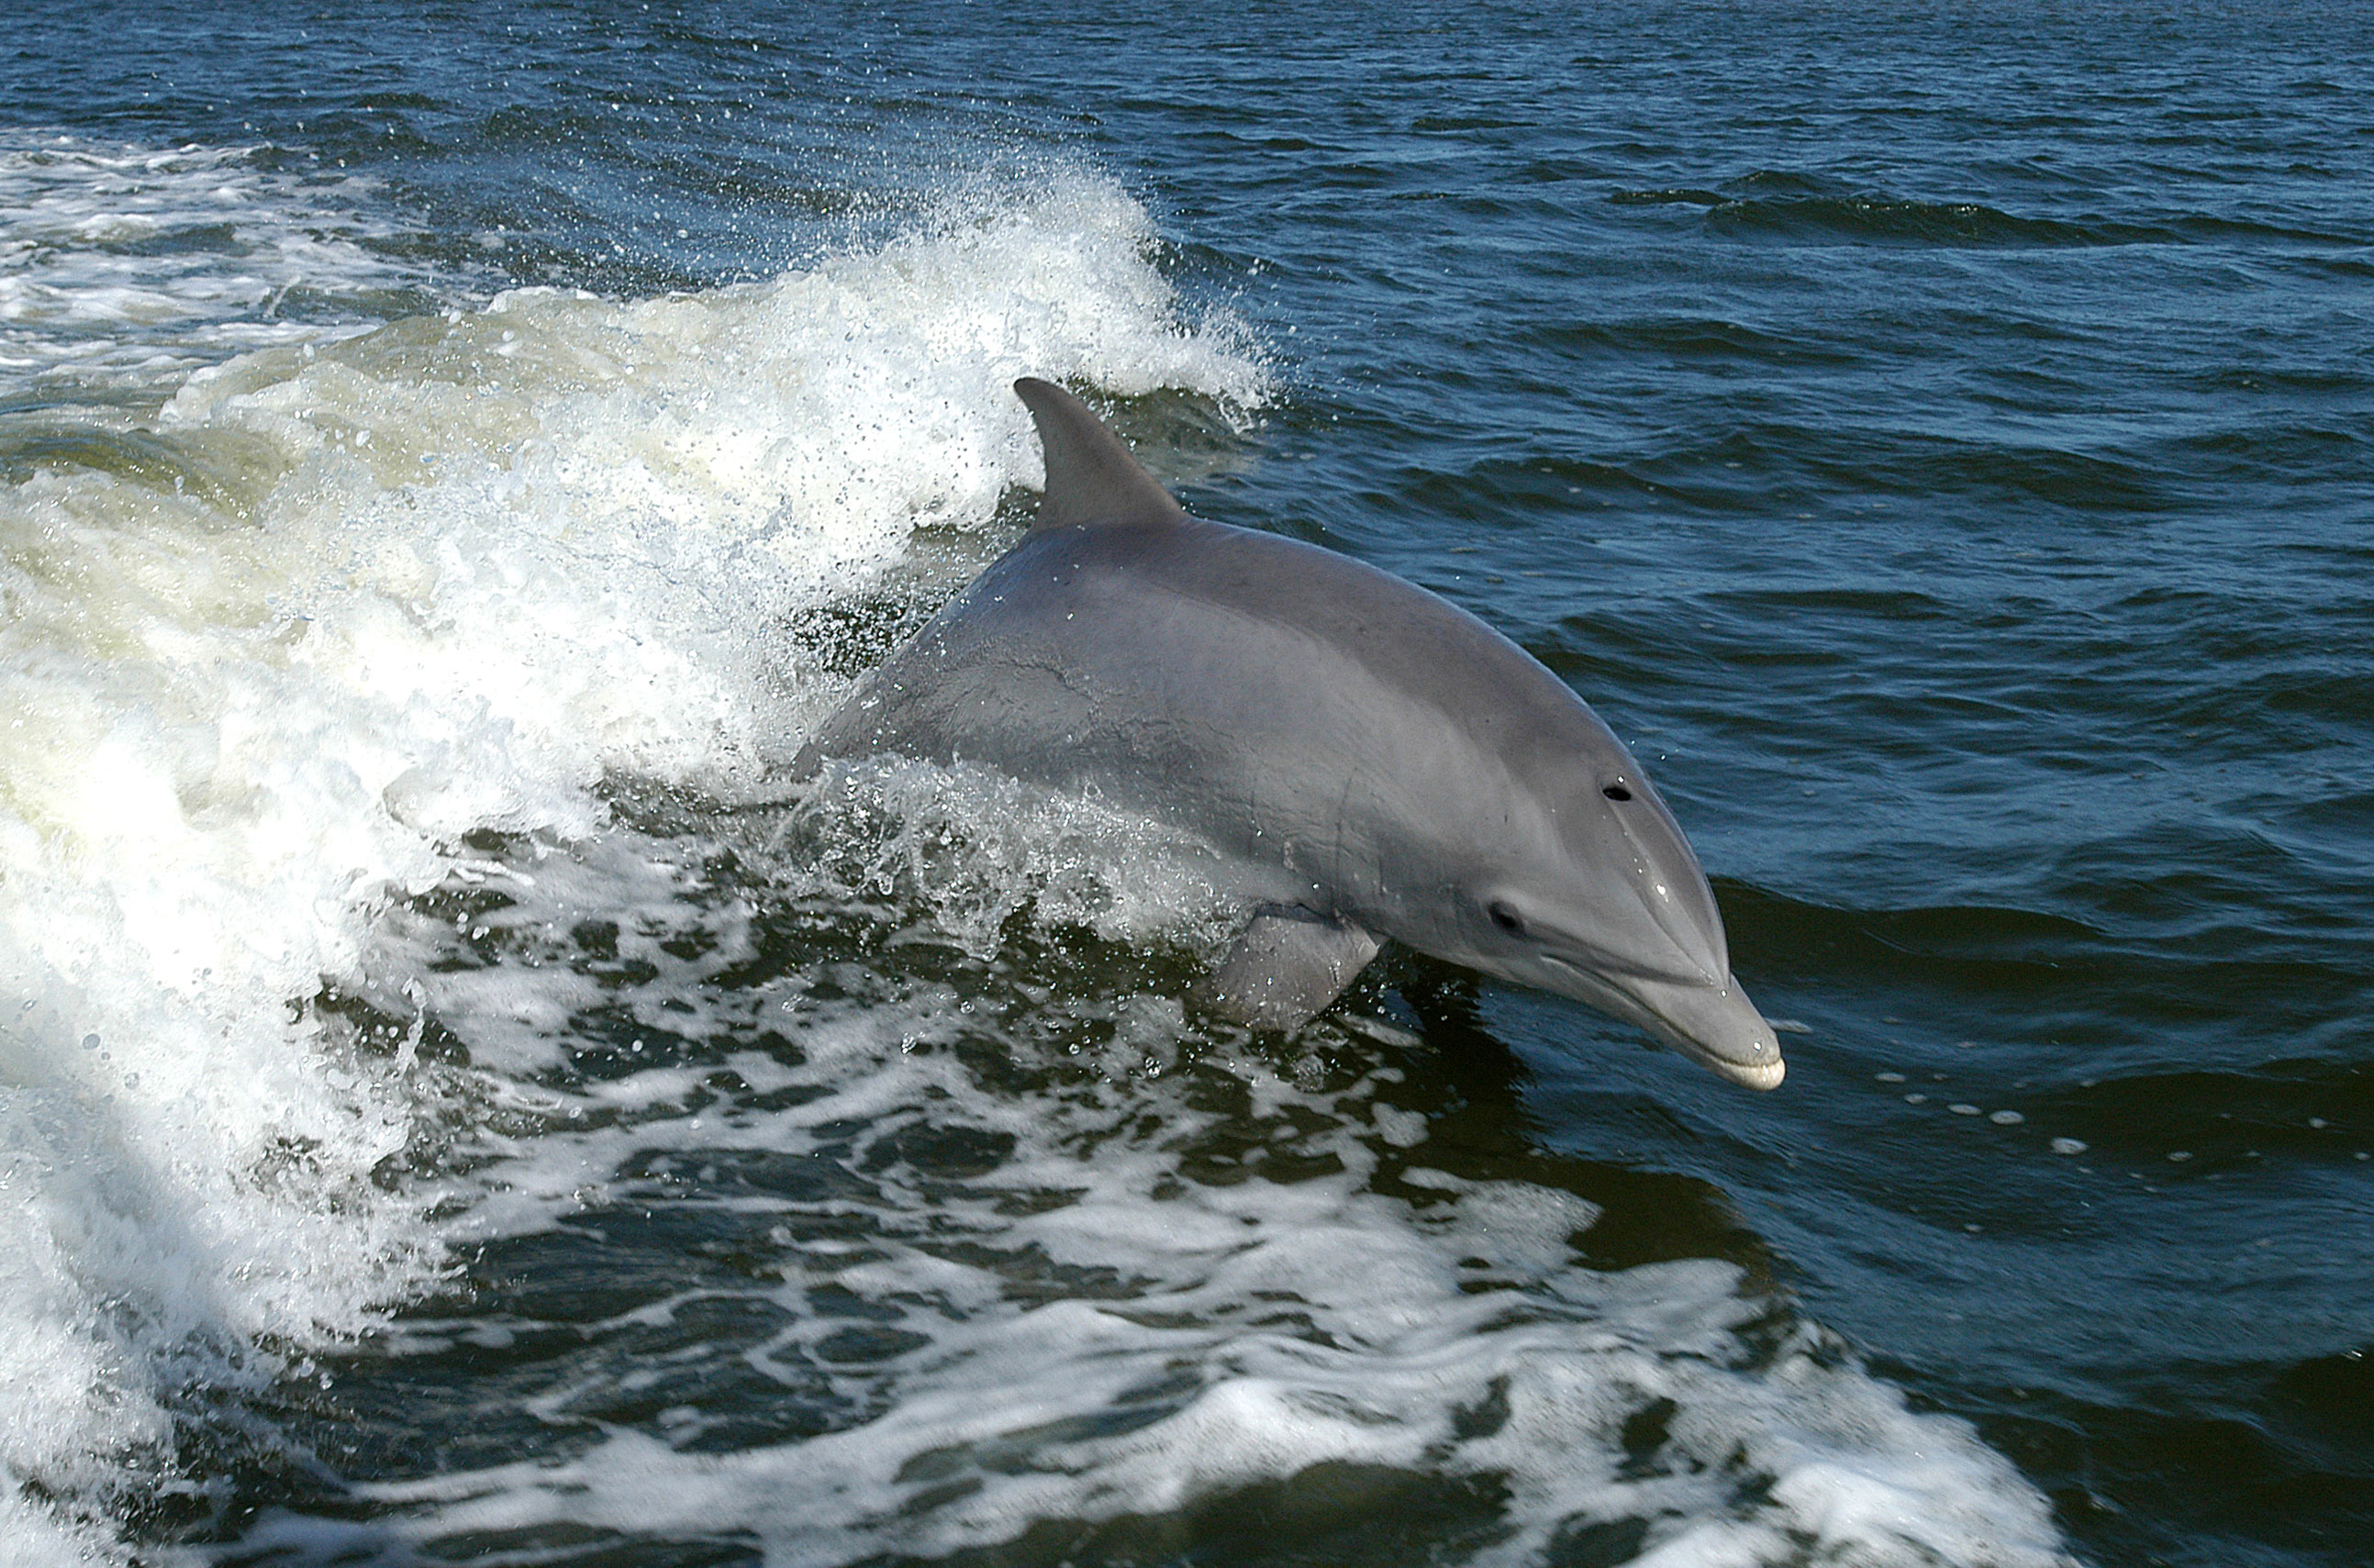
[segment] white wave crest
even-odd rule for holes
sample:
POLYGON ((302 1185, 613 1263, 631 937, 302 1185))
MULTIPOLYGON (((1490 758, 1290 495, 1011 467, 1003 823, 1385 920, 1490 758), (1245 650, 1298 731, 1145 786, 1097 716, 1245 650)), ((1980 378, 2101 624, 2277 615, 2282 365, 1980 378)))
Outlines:
MULTIPOLYGON (((327 1045, 298 1002, 357 970, 375 911, 444 877, 476 828, 583 837, 605 820, 595 786, 619 772, 734 795, 757 789, 829 686, 782 661, 791 610, 878 579, 919 526, 980 528, 1007 486, 1037 477, 1026 416, 1006 384, 1026 370, 1134 392, 1181 386, 1246 406, 1262 397, 1263 370, 1225 321, 1190 322, 1155 265, 1146 213, 1105 180, 1065 175, 1028 193, 978 192, 904 238, 760 285, 633 302, 532 290, 335 340, 320 331, 191 374, 151 429, 62 426, 31 474, 0 497, 0 1489, 64 1532, 107 1530, 108 1498, 172 1447, 174 1410, 191 1386, 231 1388, 280 1375, 311 1348, 354 1333, 438 1267, 438 1236, 373 1175, 404 1148, 416 1110, 400 1081, 327 1045)), ((237 152, 105 155, 88 148, 0 151, 0 221, 18 224, 9 322, 70 359, 153 294, 205 339, 284 275, 266 268, 236 288, 166 263, 68 287, 40 271, 71 236, 142 222, 252 221, 258 197, 237 152), (109 177, 59 198, 58 159, 109 177)), ((285 263, 300 278, 346 255, 336 237, 285 263)))

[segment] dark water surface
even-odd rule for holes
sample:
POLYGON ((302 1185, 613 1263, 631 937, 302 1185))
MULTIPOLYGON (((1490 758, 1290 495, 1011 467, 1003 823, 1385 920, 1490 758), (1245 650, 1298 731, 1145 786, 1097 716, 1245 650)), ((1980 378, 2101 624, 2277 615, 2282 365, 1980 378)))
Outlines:
POLYGON ((2051 1562, 2345 1565, 2374 1545, 2374 29, 2347 8, 1621 6, 1066 8, 306 7, 282 20, 150 4, 42 16, 0 50, 0 669, 20 732, 0 780, 0 1186, 14 1262, 5 1529, 33 1562, 2051 1562), (1650 767, 1716 883, 1740 977, 1787 1032, 1787 1085, 1751 1096, 1576 1006, 1395 953, 1304 1040, 1248 1039, 1177 1011, 1213 918, 1125 823, 917 771, 805 805, 770 780, 834 693, 1019 526, 1037 459, 1003 385, 1032 371, 1093 392, 1196 513, 1327 544, 1430 586, 1506 630, 1582 692, 1650 767))

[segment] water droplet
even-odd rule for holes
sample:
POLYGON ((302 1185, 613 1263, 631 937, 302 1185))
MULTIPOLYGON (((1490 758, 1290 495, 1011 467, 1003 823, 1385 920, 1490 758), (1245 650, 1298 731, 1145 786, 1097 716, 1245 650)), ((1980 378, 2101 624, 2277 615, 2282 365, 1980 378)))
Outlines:
POLYGON ((2072 1156, 2086 1153, 2090 1145, 2079 1140, 2064 1137, 2057 1137, 2051 1141, 2050 1147, 2052 1153, 2059 1155, 2072 1156))
POLYGON ((1976 1106, 1963 1103, 1956 1103, 1948 1106, 1950 1113, 1961 1116, 1978 1116, 1980 1110, 1976 1106))
POLYGON ((1885 1083, 1900 1083, 1906 1082, 1906 1074, 1895 1071, 1882 1071, 1875 1075, 1876 1081, 1885 1083))
POLYGON ((1990 1114, 1989 1120, 1997 1125, 2010 1126, 2023 1123, 2026 1117, 2020 1113, 2010 1110, 1999 1110, 1990 1114))

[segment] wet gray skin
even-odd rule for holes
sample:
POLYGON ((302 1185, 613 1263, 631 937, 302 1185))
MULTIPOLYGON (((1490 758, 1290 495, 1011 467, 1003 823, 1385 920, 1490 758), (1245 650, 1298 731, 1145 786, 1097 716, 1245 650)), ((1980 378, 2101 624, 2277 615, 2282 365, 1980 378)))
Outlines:
POLYGON ((1567 996, 1628 1021, 1738 1083, 1769 1090, 1785 1072, 1774 1033, 1733 978, 1720 916, 1695 855, 1638 764, 1589 708, 1541 663, 1484 624, 1428 591, 1354 560, 1286 538, 1190 518, 1083 404, 1049 381, 1017 381, 1046 451, 1047 481, 1037 526, 861 685, 813 739, 802 760, 893 755, 979 764, 1057 790, 1085 790, 1201 836, 1222 855, 1248 912, 1244 932, 1202 989, 1205 1003, 1264 1028, 1295 1029, 1330 1003, 1387 939, 1491 976, 1567 996))

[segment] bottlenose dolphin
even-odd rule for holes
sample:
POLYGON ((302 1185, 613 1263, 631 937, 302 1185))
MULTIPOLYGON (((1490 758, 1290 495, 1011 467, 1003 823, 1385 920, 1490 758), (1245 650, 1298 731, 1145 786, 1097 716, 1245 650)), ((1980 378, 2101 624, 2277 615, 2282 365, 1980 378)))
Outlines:
POLYGON ((1017 381, 1044 448, 1046 480, 1035 527, 850 695, 794 765, 888 754, 949 764, 960 759, 1053 789, 1085 790, 1203 837, 1223 856, 1250 920, 1202 993, 1218 1012, 1257 1026, 1292 1030, 1329 1005, 1389 937, 1440 959, 1572 998, 1624 1019, 1742 1085, 1769 1090, 1785 1072, 1775 1035, 1733 978, 1721 918, 1696 857, 1637 762, 1593 712, 1544 665, 1472 615, 1399 578, 1303 542, 1192 518, 1085 405, 1050 381, 1017 381))

